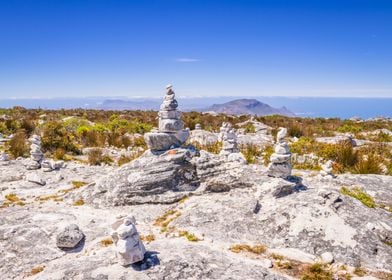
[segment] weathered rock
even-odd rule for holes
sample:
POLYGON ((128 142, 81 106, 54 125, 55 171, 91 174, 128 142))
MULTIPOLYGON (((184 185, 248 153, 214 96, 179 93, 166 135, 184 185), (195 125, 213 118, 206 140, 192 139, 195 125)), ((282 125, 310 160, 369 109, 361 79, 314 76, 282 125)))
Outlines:
POLYGON ((142 261, 146 252, 145 248, 141 240, 138 232, 136 228, 136 221, 134 217, 126 217, 123 221, 117 228, 115 225, 112 235, 116 248, 117 256, 120 264, 124 266, 138 262, 142 261))
POLYGON ((325 252, 323 253, 322 253, 320 257, 321 257, 321 262, 324 263, 329 264, 333 263, 334 259, 333 254, 330 252, 325 252))
POLYGON ((46 182, 42 177, 35 173, 30 173, 26 175, 26 181, 38 184, 39 185, 43 186, 47 183, 46 182))
POLYGON ((78 225, 74 224, 71 224, 67 226, 57 235, 56 240, 56 244, 59 248, 63 248, 70 249, 77 247, 79 243, 83 240, 84 236, 83 232, 79 229, 78 225))

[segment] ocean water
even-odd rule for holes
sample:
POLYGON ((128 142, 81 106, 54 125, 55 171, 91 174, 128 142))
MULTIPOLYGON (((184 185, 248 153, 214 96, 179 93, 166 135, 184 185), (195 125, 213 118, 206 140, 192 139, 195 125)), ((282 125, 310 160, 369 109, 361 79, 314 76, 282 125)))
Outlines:
POLYGON ((340 98, 318 97, 256 97, 257 100, 268 104, 274 107, 279 107, 286 106, 291 111, 295 113, 296 115, 306 117, 336 117, 344 119, 356 116, 366 119, 369 118, 381 116, 386 117, 392 117, 392 98, 340 98))
MULTIPOLYGON (((179 109, 184 111, 197 110, 203 110, 214 104, 221 104, 232 100, 244 98, 256 99, 273 107, 282 107, 284 106, 297 115, 303 117, 335 117, 344 119, 356 116, 366 119, 380 116, 387 117, 392 117, 392 98, 340 98, 318 97, 280 97, 258 96, 231 96, 209 97, 184 97, 178 96, 179 109)), ((9 108, 15 106, 22 106, 28 108, 59 109, 61 108, 112 109, 123 109, 158 110, 163 97, 157 96, 156 98, 108 97, 95 97, 30 99, 0 99, 0 108, 9 108), (110 108, 103 105, 110 104, 110 108)))

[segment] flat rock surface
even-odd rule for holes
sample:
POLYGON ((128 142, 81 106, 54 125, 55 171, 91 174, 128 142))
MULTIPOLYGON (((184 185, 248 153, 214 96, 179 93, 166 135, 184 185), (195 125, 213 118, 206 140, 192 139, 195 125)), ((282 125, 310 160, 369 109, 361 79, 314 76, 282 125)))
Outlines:
MULTIPOLYGON (((258 166, 236 165, 226 180, 223 175, 230 167, 212 157, 216 162, 210 166, 204 166, 202 170, 211 180, 217 177, 222 182, 232 182, 229 188, 214 192, 202 190, 208 182, 202 182, 188 198, 167 203, 145 201, 141 204, 115 206, 108 204, 95 203, 87 197, 96 191, 96 186, 111 174, 123 174, 124 178, 113 178, 113 182, 129 182, 127 178, 134 173, 130 167, 90 166, 69 162, 66 168, 51 172, 27 171, 23 164, 23 160, 11 161, 9 165, 0 166, 0 203, 8 205, 0 209, 0 273, 2 279, 294 279, 283 270, 279 269, 270 253, 276 252, 290 260, 306 263, 314 261, 327 251, 333 255, 335 263, 353 266, 360 265, 370 271, 392 271, 392 247, 386 243, 392 236, 392 213, 379 207, 369 208, 356 199, 339 193, 342 187, 359 187, 373 197, 378 205, 392 205, 392 176, 339 174, 336 179, 321 177, 315 173, 295 170, 294 191, 280 198, 273 197, 273 190, 284 183, 281 179, 264 176, 265 168, 258 166), (141 236, 154 236, 153 241, 144 242, 150 262, 148 266, 135 265, 123 267, 117 263, 113 245, 104 241, 110 239, 111 226, 117 219, 130 215, 136 216, 138 230, 141 236), (64 251, 56 247, 56 234, 68 224, 77 224, 85 235, 84 241, 71 251, 64 251), (265 254, 235 253, 228 249, 237 244, 263 244, 268 249, 265 254), (38 173, 48 183, 44 186, 24 181, 24 177, 30 173, 38 173), (157 219, 163 217, 169 212, 168 225, 157 224, 157 219), (192 242, 186 237, 195 237, 200 241, 192 242), (242 175, 247 181, 235 181, 242 175), (15 195, 10 202, 10 193, 15 195), (272 260, 274 267, 269 269, 272 260)), ((154 181, 151 172, 149 180, 154 181)), ((170 169, 173 165, 165 165, 170 169)))

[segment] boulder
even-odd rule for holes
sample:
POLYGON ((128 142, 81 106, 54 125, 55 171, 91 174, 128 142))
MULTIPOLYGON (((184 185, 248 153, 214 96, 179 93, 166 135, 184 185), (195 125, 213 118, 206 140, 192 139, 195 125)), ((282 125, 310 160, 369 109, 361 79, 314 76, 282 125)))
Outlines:
POLYGON ((77 247, 78 245, 84 238, 85 237, 83 233, 76 224, 71 224, 67 226, 60 232, 59 232, 56 238, 56 243, 57 247, 62 248, 71 249, 77 247))

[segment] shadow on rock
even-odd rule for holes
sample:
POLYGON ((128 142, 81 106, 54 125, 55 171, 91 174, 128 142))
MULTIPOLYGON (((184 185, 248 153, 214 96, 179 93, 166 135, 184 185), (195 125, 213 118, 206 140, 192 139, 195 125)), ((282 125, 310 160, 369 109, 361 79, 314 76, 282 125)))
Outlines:
POLYGON ((155 266, 160 265, 160 261, 158 257, 159 252, 153 251, 147 251, 143 260, 143 261, 138 262, 130 265, 134 270, 139 271, 147 270, 155 266))
POLYGON ((278 184, 272 194, 274 197, 279 198, 287 196, 294 193, 307 190, 306 186, 302 184, 302 178, 300 177, 295 176, 291 176, 286 180, 280 180, 278 184))

